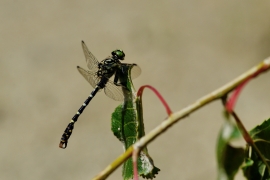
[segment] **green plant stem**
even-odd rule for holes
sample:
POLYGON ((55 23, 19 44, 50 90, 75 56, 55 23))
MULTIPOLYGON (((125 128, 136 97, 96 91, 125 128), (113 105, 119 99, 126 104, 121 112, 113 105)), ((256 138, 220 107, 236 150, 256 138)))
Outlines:
POLYGON ((171 126, 183 118, 189 115, 189 114, 215 100, 219 99, 224 96, 226 95, 251 76, 252 76, 257 73, 260 74, 263 72, 265 72, 270 69, 270 58, 268 58, 262 62, 241 75, 232 81, 218 89, 205 96, 194 102, 194 103, 179 111, 171 114, 165 121, 162 121, 162 123, 147 134, 134 144, 134 145, 127 149, 127 151, 116 159, 116 160, 104 169, 100 174, 96 176, 93 180, 101 180, 106 179, 109 175, 111 173, 118 167, 128 158, 131 156, 133 150, 133 146, 136 147, 142 148, 152 141, 157 137, 164 132, 171 126), (264 71, 261 70, 264 69, 264 71))

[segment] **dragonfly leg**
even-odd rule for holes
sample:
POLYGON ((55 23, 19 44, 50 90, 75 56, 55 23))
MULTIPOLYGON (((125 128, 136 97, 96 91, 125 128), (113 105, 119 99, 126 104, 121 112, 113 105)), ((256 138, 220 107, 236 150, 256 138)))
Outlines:
POLYGON ((114 83, 116 86, 119 78, 117 74, 116 73, 114 79, 114 83))

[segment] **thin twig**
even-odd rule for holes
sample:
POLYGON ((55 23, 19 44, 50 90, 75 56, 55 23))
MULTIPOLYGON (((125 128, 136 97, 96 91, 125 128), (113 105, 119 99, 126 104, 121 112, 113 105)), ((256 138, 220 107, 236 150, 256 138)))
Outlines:
POLYGON ((134 149, 132 154, 133 166, 133 179, 135 180, 139 180, 138 175, 138 168, 137 161, 140 150, 140 147, 138 147, 134 146, 134 149))
POLYGON ((200 108, 215 100, 220 98, 226 95, 230 92, 240 84, 255 74, 259 72, 261 73, 266 71, 270 69, 270 58, 268 58, 262 62, 241 75, 232 81, 218 89, 207 95, 201 98, 194 103, 179 111, 170 115, 165 121, 162 121, 162 123, 143 137, 132 146, 128 148, 126 152, 120 156, 112 163, 103 170, 100 174, 96 176, 93 180, 101 180, 105 179, 118 167, 127 159, 131 156, 133 150, 133 146, 139 147, 143 147, 145 146, 152 141, 170 127, 181 119, 187 116, 191 113, 200 108))

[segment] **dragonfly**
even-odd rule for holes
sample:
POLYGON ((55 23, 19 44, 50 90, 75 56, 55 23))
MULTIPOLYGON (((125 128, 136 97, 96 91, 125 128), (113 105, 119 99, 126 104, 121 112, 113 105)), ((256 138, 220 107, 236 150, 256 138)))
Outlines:
MULTIPOLYGON (((125 54, 122 49, 117 49, 111 52, 111 55, 100 62, 97 59, 88 49, 84 41, 81 42, 88 69, 90 70, 86 70, 77 65, 77 68, 79 72, 90 84, 94 89, 78 110, 76 114, 75 114, 66 128, 61 138, 60 142, 59 147, 64 149, 67 147, 68 141, 71 135, 74 128, 75 123, 83 112, 86 107, 90 102, 96 94, 98 92, 102 89, 104 89, 105 94, 112 99, 118 101, 123 101, 124 99, 123 89, 126 89, 125 85, 119 81, 119 77, 123 76, 122 68, 125 63, 119 62, 125 59, 125 54)), ((132 80, 140 75, 141 71, 140 67, 133 63, 134 67, 132 70, 131 74, 132 80)))

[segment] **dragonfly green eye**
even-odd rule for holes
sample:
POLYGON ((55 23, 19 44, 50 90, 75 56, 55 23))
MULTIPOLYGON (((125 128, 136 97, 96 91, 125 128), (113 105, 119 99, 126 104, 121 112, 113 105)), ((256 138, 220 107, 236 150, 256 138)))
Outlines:
POLYGON ((116 57, 116 58, 120 60, 124 60, 125 54, 122 50, 118 49, 116 50, 114 50, 111 54, 116 57))

